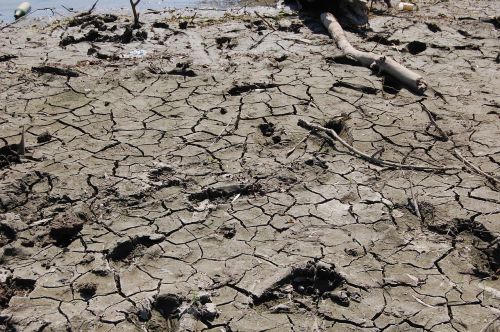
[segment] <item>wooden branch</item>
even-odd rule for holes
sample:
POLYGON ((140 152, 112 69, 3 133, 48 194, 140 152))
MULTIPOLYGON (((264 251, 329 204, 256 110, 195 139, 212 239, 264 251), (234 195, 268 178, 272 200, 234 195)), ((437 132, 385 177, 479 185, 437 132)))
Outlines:
POLYGON ((319 125, 313 124, 299 118, 298 125, 303 128, 311 131, 322 132, 329 134, 335 138, 335 140, 345 147, 352 153, 357 156, 375 165, 393 168, 402 169, 414 170, 419 171, 438 171, 455 170, 459 170, 459 168, 451 166, 445 166, 441 167, 420 165, 413 165, 403 164, 391 161, 387 161, 385 160, 373 157, 355 148, 346 142, 333 130, 324 127, 319 125))
POLYGON ((140 2, 142 0, 136 0, 135 2, 132 0, 130 0, 130 3, 131 5, 134 18, 134 23, 132 27, 135 28, 139 28, 140 26, 139 18, 139 14, 136 9, 136 7, 140 2))
POLYGON ((381 73, 387 74, 393 77, 409 88, 418 93, 423 94, 427 88, 427 83, 423 80, 422 76, 408 69, 391 58, 370 52, 359 51, 352 46, 347 39, 343 30, 334 15, 328 12, 326 12, 321 14, 321 20, 323 24, 327 29, 329 33, 346 57, 356 60, 362 65, 371 69, 376 69, 381 73))
POLYGON ((480 169, 469 161, 460 153, 458 149, 455 148, 454 151, 456 156, 468 167, 473 170, 477 173, 485 177, 491 182, 494 184, 498 184, 500 183, 500 179, 488 174, 480 169))

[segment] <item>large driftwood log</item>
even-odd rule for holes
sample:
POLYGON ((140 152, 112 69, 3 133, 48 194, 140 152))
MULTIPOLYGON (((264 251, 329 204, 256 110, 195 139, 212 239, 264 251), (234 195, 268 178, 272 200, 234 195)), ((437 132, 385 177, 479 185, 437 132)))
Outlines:
POLYGON ((369 68, 378 70, 379 72, 387 74, 393 77, 409 88, 421 94, 427 89, 427 85, 422 76, 408 69, 391 58, 373 53, 360 51, 354 48, 348 41, 342 28, 333 14, 327 12, 321 14, 321 20, 323 24, 327 29, 329 33, 345 56, 353 59, 357 61, 362 65, 369 68))

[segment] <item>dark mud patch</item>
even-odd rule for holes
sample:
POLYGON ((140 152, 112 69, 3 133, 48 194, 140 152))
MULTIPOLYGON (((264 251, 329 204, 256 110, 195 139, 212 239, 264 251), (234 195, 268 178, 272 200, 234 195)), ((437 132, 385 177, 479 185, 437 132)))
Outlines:
MULTIPOLYGON (((497 241, 497 237, 493 234, 482 224, 474 220, 474 218, 466 219, 455 218, 451 220, 443 220, 437 217, 435 208, 431 203, 423 202, 419 204, 419 210, 422 216, 424 226, 431 231, 442 235, 451 236, 454 242, 459 235, 469 235, 473 238, 467 240, 467 236, 462 241, 470 242, 469 244, 480 252, 472 263, 476 266, 474 273, 481 277, 487 277, 500 272, 500 245, 497 241)), ((408 209, 415 214, 413 207, 409 206, 408 209)))
POLYGON ((193 193, 188 196, 189 200, 194 201, 202 201, 208 199, 212 201, 220 199, 225 199, 239 195, 246 196, 259 193, 261 192, 261 186, 257 184, 235 184, 231 185, 227 185, 215 187, 209 187, 199 192, 193 193))
POLYGON ((0 283, 0 308, 3 309, 7 307, 11 298, 14 296, 19 296, 24 297, 28 295, 34 288, 37 280, 27 279, 22 279, 18 278, 14 279, 9 278, 5 283, 0 283))
POLYGON ((339 273, 335 271, 334 267, 328 264, 310 261, 305 265, 293 268, 291 271, 267 289, 259 296, 254 299, 254 306, 264 305, 269 308, 274 306, 290 298, 307 296, 312 298, 316 302, 321 298, 325 296, 331 297, 331 292, 343 284, 345 280, 339 273))

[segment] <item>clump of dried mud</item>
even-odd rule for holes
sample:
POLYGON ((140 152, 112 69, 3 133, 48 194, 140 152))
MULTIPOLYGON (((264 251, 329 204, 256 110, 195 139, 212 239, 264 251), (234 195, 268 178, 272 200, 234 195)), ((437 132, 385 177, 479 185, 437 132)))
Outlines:
POLYGON ((342 58, 316 16, 268 9, 257 16, 240 11, 142 13, 140 29, 132 29, 129 18, 98 13, 50 22, 28 21, 0 31, 0 262, 0 325, 6 330, 33 331, 47 330, 252 331, 474 331, 498 329, 500 200, 497 184, 458 159, 455 149, 481 171, 494 177, 499 175, 499 59, 498 1, 454 2, 421 1, 417 12, 403 13, 375 4, 368 31, 346 34, 357 48, 389 55, 424 76, 434 90, 417 97, 396 82, 342 58), (456 167, 450 171, 432 172, 380 167, 355 156, 336 141, 334 135, 320 137, 296 125, 300 119, 326 126, 355 148, 377 158, 408 164, 456 167), (23 125, 25 132, 25 153, 18 149, 23 125))

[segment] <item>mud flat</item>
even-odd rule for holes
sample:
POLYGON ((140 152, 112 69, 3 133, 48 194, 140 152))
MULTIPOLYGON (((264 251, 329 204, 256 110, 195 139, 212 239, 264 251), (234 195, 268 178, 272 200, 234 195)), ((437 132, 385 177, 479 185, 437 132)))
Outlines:
POLYGON ((387 54, 421 74, 435 90, 418 96, 365 68, 344 62, 317 17, 275 10, 253 11, 144 12, 141 29, 127 29, 127 17, 99 14, 53 22, 27 21, 0 31, 0 246, 0 287, 1 327, 8 331, 328 331, 498 331, 500 310, 499 256, 500 202, 498 184, 500 149, 499 58, 498 1, 475 1, 473 9, 468 1, 438 2, 422 1, 418 12, 378 11, 370 16, 371 30, 363 34, 346 33, 355 48, 387 54), (331 136, 299 127, 299 119, 331 128, 348 144, 374 157, 405 164, 452 168, 440 171, 415 171, 377 165, 353 154, 331 136), (24 155, 20 141, 24 125, 24 155))

